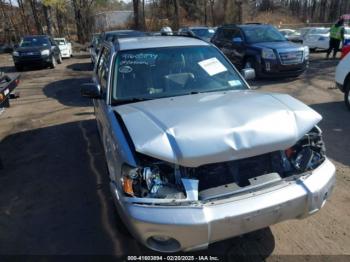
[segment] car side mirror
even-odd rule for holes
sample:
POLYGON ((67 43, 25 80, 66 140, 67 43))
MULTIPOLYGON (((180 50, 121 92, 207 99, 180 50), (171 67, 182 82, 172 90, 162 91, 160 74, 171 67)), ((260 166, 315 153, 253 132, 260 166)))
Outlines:
POLYGON ((232 39, 232 43, 237 45, 241 45, 243 41, 241 37, 235 37, 232 39))
POLYGON ((101 98, 101 95, 100 90, 97 84, 93 83, 86 83, 81 86, 81 96, 83 97, 97 99, 101 98))
POLYGON ((255 71, 253 68, 246 68, 241 70, 241 74, 245 80, 251 80, 255 79, 256 76, 255 71))

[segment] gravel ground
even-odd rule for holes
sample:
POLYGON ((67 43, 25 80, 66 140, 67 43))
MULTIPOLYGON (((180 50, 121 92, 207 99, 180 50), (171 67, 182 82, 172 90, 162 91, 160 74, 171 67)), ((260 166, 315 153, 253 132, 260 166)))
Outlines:
MULTIPOLYGON (((115 213, 108 189, 108 180, 105 160, 97 132, 91 102, 80 97, 80 84, 89 81, 91 74, 91 66, 87 57, 81 56, 66 60, 55 69, 33 69, 21 73, 21 82, 17 90, 22 94, 18 100, 11 100, 11 107, 0 113, 0 154, 4 167, 0 171, 0 254, 34 254, 39 255, 62 254, 101 254, 118 256, 143 254, 148 251, 126 233, 115 213)), ((255 255, 256 259, 278 260, 280 255, 301 255, 298 260, 309 260, 313 258, 318 262, 321 257, 308 257, 304 255, 350 255, 350 150, 350 112, 346 110, 341 92, 336 89, 334 83, 334 73, 337 60, 323 60, 324 54, 313 54, 309 71, 297 79, 256 81, 252 83, 260 91, 268 91, 288 93, 309 105, 321 114, 324 118, 320 125, 324 132, 328 156, 337 167, 337 184, 331 199, 321 211, 307 219, 288 221, 246 235, 215 243, 206 250, 195 254, 204 254, 232 256, 239 255, 255 255)), ((0 69, 9 72, 14 72, 12 59, 7 55, 0 55, 0 69)), ((350 257, 329 256, 330 260, 345 261, 350 257)), ((283 258, 297 258, 288 256, 283 258)))

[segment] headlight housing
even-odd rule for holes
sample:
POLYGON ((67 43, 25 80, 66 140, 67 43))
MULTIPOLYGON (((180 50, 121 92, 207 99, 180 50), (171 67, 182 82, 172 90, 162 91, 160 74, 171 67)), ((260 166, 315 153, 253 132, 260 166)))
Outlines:
POLYGON ((133 167, 127 164, 122 165, 120 182, 121 189, 126 196, 144 198, 160 198, 185 199, 186 197, 184 193, 179 170, 175 169, 174 164, 162 162, 158 160, 152 159, 152 162, 145 162, 141 161, 141 166, 133 167), (175 179, 179 177, 179 181, 175 179))
POLYGON ((47 50, 42 50, 41 53, 41 55, 46 56, 50 54, 50 50, 46 49, 47 50))
POLYGON ((15 55, 16 57, 19 56, 19 52, 15 51, 12 53, 14 57, 15 55))
POLYGON ((308 46, 304 46, 304 57, 307 61, 309 58, 309 53, 310 55, 309 47, 308 46))
POLYGON ((272 49, 264 48, 262 51, 262 58, 265 59, 276 59, 276 56, 273 50, 272 49))

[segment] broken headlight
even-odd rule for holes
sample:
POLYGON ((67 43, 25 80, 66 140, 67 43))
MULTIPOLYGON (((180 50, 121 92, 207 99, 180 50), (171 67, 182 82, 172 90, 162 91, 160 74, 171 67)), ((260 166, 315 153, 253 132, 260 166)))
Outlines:
POLYGON ((290 148, 285 151, 285 154, 290 161, 293 168, 298 172, 303 172, 312 170, 318 167, 325 159, 325 148, 324 143, 322 137, 322 132, 316 125, 311 131, 304 135, 304 137, 300 140, 299 140, 297 144, 290 148))
POLYGON ((139 197, 160 198, 185 198, 182 187, 173 183, 172 179, 174 167, 164 167, 165 163, 161 163, 157 164, 153 163, 144 167, 131 167, 127 165, 123 165, 122 170, 122 175, 121 182, 124 193, 129 196, 139 197))

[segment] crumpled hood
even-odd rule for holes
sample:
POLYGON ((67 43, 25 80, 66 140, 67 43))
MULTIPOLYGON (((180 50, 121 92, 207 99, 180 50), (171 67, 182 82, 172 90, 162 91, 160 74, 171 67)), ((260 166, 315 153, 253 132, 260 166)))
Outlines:
POLYGON ((187 167, 197 167, 205 164, 228 161, 250 157, 278 150, 283 150, 294 145, 302 136, 313 128, 322 118, 319 114, 309 107, 288 95, 263 93, 251 91, 232 91, 228 92, 207 93, 152 100, 113 107, 122 118, 134 144, 136 151, 152 157, 187 167))

